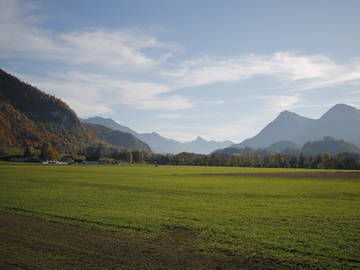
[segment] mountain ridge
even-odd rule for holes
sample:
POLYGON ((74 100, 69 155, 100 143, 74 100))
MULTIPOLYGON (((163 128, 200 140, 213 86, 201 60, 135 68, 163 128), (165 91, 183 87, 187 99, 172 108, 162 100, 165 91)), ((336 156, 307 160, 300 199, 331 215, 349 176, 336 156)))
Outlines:
POLYGON ((249 147, 256 148, 265 148, 278 141, 289 141, 299 145, 301 145, 308 141, 321 139, 323 137, 329 136, 337 139, 341 139, 360 146, 360 111, 354 107, 344 104, 336 104, 328 110, 318 119, 313 119, 301 116, 293 112, 285 111, 281 112, 276 118, 267 125, 256 135, 241 142, 241 143, 232 145, 232 147, 239 148, 249 147))
POLYGON ((224 141, 220 142, 212 140, 208 141, 203 138, 199 136, 192 141, 184 142, 180 142, 173 139, 168 138, 164 137, 159 134, 155 132, 143 133, 139 133, 135 131, 128 127, 124 126, 109 118, 104 118, 97 116, 86 119, 81 119, 82 122, 89 123, 94 123, 101 124, 109 128, 122 131, 127 131, 132 134, 136 137, 148 144, 153 151, 157 153, 167 153, 176 154, 182 152, 192 152, 200 154, 208 154, 217 149, 227 147, 234 143, 230 141, 224 141))

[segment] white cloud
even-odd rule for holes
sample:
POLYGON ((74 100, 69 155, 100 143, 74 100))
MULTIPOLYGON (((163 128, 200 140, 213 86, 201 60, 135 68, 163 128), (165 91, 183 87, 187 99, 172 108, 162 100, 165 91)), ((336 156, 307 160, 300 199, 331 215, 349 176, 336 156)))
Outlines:
POLYGON ((146 33, 134 30, 111 30, 95 29, 59 34, 43 30, 38 23, 37 17, 33 16, 28 12, 34 10, 36 6, 21 4, 15 0, 0 0, 0 8, 2 15, 0 21, 0 57, 27 58, 64 61, 68 64, 87 64, 89 63, 110 69, 114 68, 139 69, 147 69, 155 66, 166 60, 169 56, 169 51, 176 49, 178 46, 173 43, 167 43, 159 41, 154 37, 150 36, 146 33), (142 50, 147 48, 160 48, 164 50, 161 55, 155 58, 150 57, 144 54, 142 50))
POLYGON ((129 80, 129 70, 138 75, 132 77, 140 77, 139 73, 155 67, 168 59, 170 51, 180 49, 177 44, 160 41, 147 33, 137 30, 112 30, 96 29, 58 34, 43 30, 40 26, 36 16, 30 14, 37 8, 14 0, 0 0, 0 7, 4 14, 1 18, 0 31, 0 57, 7 58, 32 58, 36 60, 43 59, 60 61, 67 66, 71 66, 78 71, 67 70, 64 66, 62 72, 55 72, 47 74, 47 78, 33 77, 27 79, 33 84, 62 98, 75 108, 80 115, 99 114, 104 114, 112 111, 113 107, 120 104, 125 104, 141 110, 165 110, 170 111, 191 108, 193 104, 188 99, 179 95, 162 95, 171 92, 170 87, 162 83, 147 81, 129 80), (144 54, 142 49, 157 48, 164 51, 154 58, 144 54), (84 72, 88 66, 97 67, 97 73, 84 72))
POLYGON ((170 94, 171 90, 168 86, 156 83, 146 82, 138 82, 122 80, 113 75, 107 75, 84 73, 75 71, 59 74, 50 74, 50 78, 42 78, 18 74, 16 75, 26 81, 30 81, 33 85, 64 100, 75 109, 80 116, 103 115, 110 112, 119 105, 128 105, 136 109, 142 110, 171 111, 181 110, 191 108, 194 106, 192 102, 186 98, 179 95, 170 94))
POLYGON ((134 43, 140 43, 140 40, 136 41, 136 38, 129 33, 124 33, 120 31, 113 31, 93 30, 95 31, 81 32, 74 32, 66 34, 61 34, 58 38, 64 45, 67 50, 65 57, 67 61, 75 61, 79 63, 95 63, 107 67, 138 67, 147 68, 156 65, 158 61, 145 56, 140 50, 145 47, 155 45, 156 41, 151 42, 147 40, 142 40, 144 43, 142 45, 134 43))
POLYGON ((266 95, 264 96, 258 96, 253 98, 253 100, 261 100, 265 102, 265 107, 270 111, 276 113, 278 113, 285 110, 290 110, 296 108, 298 104, 302 101, 301 97, 297 95, 266 95))
POLYGON ((289 52, 278 52, 270 55, 258 55, 252 54, 234 58, 204 57, 182 62, 178 68, 170 71, 163 71, 163 74, 173 79, 176 83, 178 87, 193 87, 203 85, 207 85, 222 82, 233 82, 248 79, 258 75, 264 75, 271 76, 279 81, 292 82, 302 80, 328 79, 340 74, 351 80, 359 78, 358 67, 353 64, 351 67, 337 64, 327 57, 320 55, 300 55, 289 52))
POLYGON ((291 89, 291 92, 300 92, 329 87, 340 85, 346 85, 351 84, 360 85, 360 58, 355 58, 349 63, 340 67, 334 72, 330 72, 321 78, 313 80, 312 81, 294 88, 295 89, 291 89))

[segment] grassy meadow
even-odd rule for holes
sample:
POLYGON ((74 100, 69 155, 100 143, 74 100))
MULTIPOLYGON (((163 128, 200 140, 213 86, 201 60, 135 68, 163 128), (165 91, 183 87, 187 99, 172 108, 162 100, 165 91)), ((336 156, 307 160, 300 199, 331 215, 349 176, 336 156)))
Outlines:
POLYGON ((140 167, 95 165, 85 166, 54 166, 2 163, 0 167, 0 210, 10 212, 110 231, 122 234, 131 234, 143 236, 148 238, 155 237, 164 231, 179 228, 191 230, 197 252, 230 252, 236 256, 253 257, 277 260, 289 265, 302 264, 304 268, 315 267, 327 269, 355 269, 360 267, 360 179, 338 179, 259 177, 215 174, 263 172, 287 172, 296 170, 282 169, 256 169, 252 168, 139 166, 140 167))

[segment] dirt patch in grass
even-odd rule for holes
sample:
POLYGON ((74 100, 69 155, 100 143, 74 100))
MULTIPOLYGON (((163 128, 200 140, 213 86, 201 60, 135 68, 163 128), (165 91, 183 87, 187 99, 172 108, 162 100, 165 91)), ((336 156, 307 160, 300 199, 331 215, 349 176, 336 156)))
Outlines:
POLYGON ((245 176, 260 177, 264 177, 279 178, 277 177, 286 178, 323 178, 346 179, 359 179, 360 181, 360 172, 350 172, 328 171, 321 171, 317 172, 312 171, 310 172, 275 172, 253 173, 235 173, 213 174, 208 174, 206 175, 213 176, 245 176))
POLYGON ((98 230, 94 230, 57 222, 47 221, 41 219, 4 212, 0 212, 0 269, 129 269, 267 269, 294 269, 311 268, 308 266, 282 263, 275 260, 267 260, 256 258, 245 258, 228 251, 215 251, 211 253, 199 250, 195 246, 197 235, 193 230, 181 227, 167 228, 155 238, 148 238, 131 235, 124 235, 98 230))

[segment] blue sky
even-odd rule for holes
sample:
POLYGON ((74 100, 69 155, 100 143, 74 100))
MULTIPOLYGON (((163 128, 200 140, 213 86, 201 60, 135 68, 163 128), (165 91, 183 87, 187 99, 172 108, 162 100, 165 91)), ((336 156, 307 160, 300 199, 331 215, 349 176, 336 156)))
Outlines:
POLYGON ((47 0, 40 1, 0 0, 0 67, 47 92, 53 94, 67 102, 81 117, 98 116, 109 117, 140 132, 157 132, 164 136, 184 141, 193 139, 199 135, 207 139, 240 141, 254 135, 284 109, 315 119, 336 103, 345 103, 360 108, 360 1, 211 1, 123 0, 99 1, 91 0, 63 1, 47 0))

